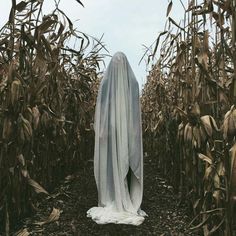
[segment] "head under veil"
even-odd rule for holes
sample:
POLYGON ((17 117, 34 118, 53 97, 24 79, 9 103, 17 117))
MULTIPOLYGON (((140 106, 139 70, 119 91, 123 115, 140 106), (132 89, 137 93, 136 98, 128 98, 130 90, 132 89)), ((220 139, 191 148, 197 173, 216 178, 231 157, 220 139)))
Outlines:
POLYGON ((112 58, 109 64, 103 79, 100 85, 96 106, 95 119, 95 140, 94 163, 94 171, 96 183, 98 191, 98 207, 91 208, 88 212, 88 216, 93 218, 96 222, 101 224, 108 223, 119 223, 139 225, 144 221, 144 213, 140 208, 142 200, 143 190, 143 159, 142 140, 141 117, 138 83, 132 70, 125 54, 121 52, 117 52, 112 58), (129 172, 130 178, 127 178, 129 172))

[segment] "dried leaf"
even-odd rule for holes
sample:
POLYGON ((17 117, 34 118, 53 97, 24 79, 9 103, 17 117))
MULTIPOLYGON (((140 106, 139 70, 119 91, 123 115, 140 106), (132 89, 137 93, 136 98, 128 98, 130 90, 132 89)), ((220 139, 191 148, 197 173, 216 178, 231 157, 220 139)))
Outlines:
POLYGON ((20 230, 15 234, 13 235, 15 236, 28 236, 31 234, 29 233, 27 228, 24 228, 20 230))
POLYGON ((157 51, 160 39, 160 37, 166 34, 167 33, 169 32, 167 31, 163 31, 165 32, 160 33, 156 41, 155 47, 153 51, 152 57, 154 58, 155 55, 157 51))
POLYGON ((182 30, 185 31, 184 27, 183 29, 179 24, 177 24, 175 20, 170 17, 169 16, 169 21, 177 27, 182 30))
POLYGON ((83 3, 79 0, 76 0, 78 3, 84 7, 83 3))
POLYGON ((27 2, 23 1, 20 2, 16 5, 15 10, 17 10, 19 12, 23 11, 27 5, 27 2))
POLYGON ((201 198, 198 198, 195 202, 193 206, 194 210, 195 208, 195 211, 198 206, 201 200, 201 198))
POLYGON ((23 154, 21 154, 17 156, 18 161, 20 162, 22 166, 25 166, 25 160, 23 154))
POLYGON ((59 220, 60 215, 62 211, 56 208, 53 208, 53 209, 47 220, 40 222, 39 222, 34 223, 41 226, 45 224, 46 224, 59 220))
POLYGON ((35 181, 33 179, 29 178, 28 181, 29 185, 31 185, 34 189, 36 193, 44 193, 48 195, 50 194, 40 185, 35 181))
POLYGON ((40 33, 45 33, 49 28, 50 27, 55 23, 58 22, 54 20, 49 18, 49 19, 46 20, 41 23, 42 24, 38 26, 40 33))
POLYGON ((199 152, 198 157, 204 161, 208 162, 207 163, 211 165, 212 163, 213 165, 212 160, 212 159, 205 155, 201 153, 200 154, 199 152))
POLYGON ((168 6, 166 16, 167 18, 172 8, 173 4, 172 0, 171 0, 168 6))
POLYGON ((213 171, 213 168, 211 164, 208 168, 207 166, 207 170, 206 168, 204 178, 206 180, 208 180, 213 171))

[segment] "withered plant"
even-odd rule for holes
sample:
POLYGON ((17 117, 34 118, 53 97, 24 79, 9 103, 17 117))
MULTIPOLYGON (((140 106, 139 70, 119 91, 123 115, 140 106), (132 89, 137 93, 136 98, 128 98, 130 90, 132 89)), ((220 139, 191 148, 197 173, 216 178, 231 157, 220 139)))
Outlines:
POLYGON ((12 0, 12 6, 8 21, 0 31, 0 191, 0 227, 8 236, 13 225, 24 216, 35 211, 36 195, 49 195, 51 189, 56 186, 67 173, 71 173, 84 165, 87 159, 91 157, 93 150, 93 141, 92 126, 95 102, 94 97, 94 86, 97 82, 99 65, 102 59, 100 52, 104 47, 101 43, 74 28, 72 23, 68 16, 61 10, 57 3, 54 11, 46 15, 41 14, 44 1, 38 0, 30 0, 17 2, 12 0))
POLYGON ((236 184, 235 171, 236 160, 235 155, 235 143, 236 125, 235 121, 236 75, 236 0, 189 0, 187 4, 180 0, 185 10, 183 20, 179 23, 169 16, 173 4, 170 0, 167 12, 168 19, 164 30, 158 37, 154 48, 148 58, 148 62, 153 64, 142 93, 142 101, 144 132, 145 140, 144 150, 158 159, 160 169, 169 177, 177 192, 181 192, 181 198, 189 203, 190 208, 194 214, 194 218, 190 225, 190 229, 201 232, 205 235, 233 235, 233 229, 235 225, 235 188, 236 184))

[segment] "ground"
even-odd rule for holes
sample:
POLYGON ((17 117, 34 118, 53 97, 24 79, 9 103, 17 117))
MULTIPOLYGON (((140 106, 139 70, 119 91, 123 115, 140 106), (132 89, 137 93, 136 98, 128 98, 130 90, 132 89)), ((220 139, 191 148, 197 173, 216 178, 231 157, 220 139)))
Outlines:
POLYGON ((85 168, 75 175, 69 176, 57 187, 52 195, 52 197, 42 200, 39 206, 39 212, 32 217, 25 219, 21 226, 21 229, 26 228, 30 235, 50 235, 52 236, 73 235, 77 236, 82 235, 100 235, 105 236, 111 235, 116 236, 123 235, 138 235, 142 236, 151 235, 168 236, 195 235, 188 232, 188 226, 191 219, 187 212, 187 207, 182 203, 180 206, 179 201, 178 194, 174 193, 173 189, 161 175, 156 166, 155 159, 146 156, 144 163, 144 194, 142 208, 148 215, 143 224, 139 226, 121 225, 110 224, 108 225, 98 225, 89 218, 86 217, 86 212, 89 208, 97 205, 97 193, 93 173, 93 162, 90 160, 85 168), (34 223, 41 222, 48 218, 53 207, 60 210, 60 215, 56 209, 51 217, 52 222, 41 225, 34 223), (58 220, 54 221, 57 217, 60 216, 58 220))

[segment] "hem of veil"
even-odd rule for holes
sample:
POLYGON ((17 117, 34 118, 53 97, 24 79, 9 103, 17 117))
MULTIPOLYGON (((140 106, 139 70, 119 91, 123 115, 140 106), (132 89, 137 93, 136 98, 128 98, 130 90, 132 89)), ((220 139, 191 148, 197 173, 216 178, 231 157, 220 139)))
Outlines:
POLYGON ((134 213, 127 211, 122 211, 120 212, 114 211, 106 207, 91 207, 87 212, 87 217, 90 218, 98 224, 110 224, 108 223, 118 224, 131 225, 138 226, 142 224, 145 219, 146 213, 140 209, 136 212, 138 213, 134 213), (112 215, 108 216, 105 214, 107 214, 107 210, 112 215), (105 219, 104 217, 105 215, 105 219))

